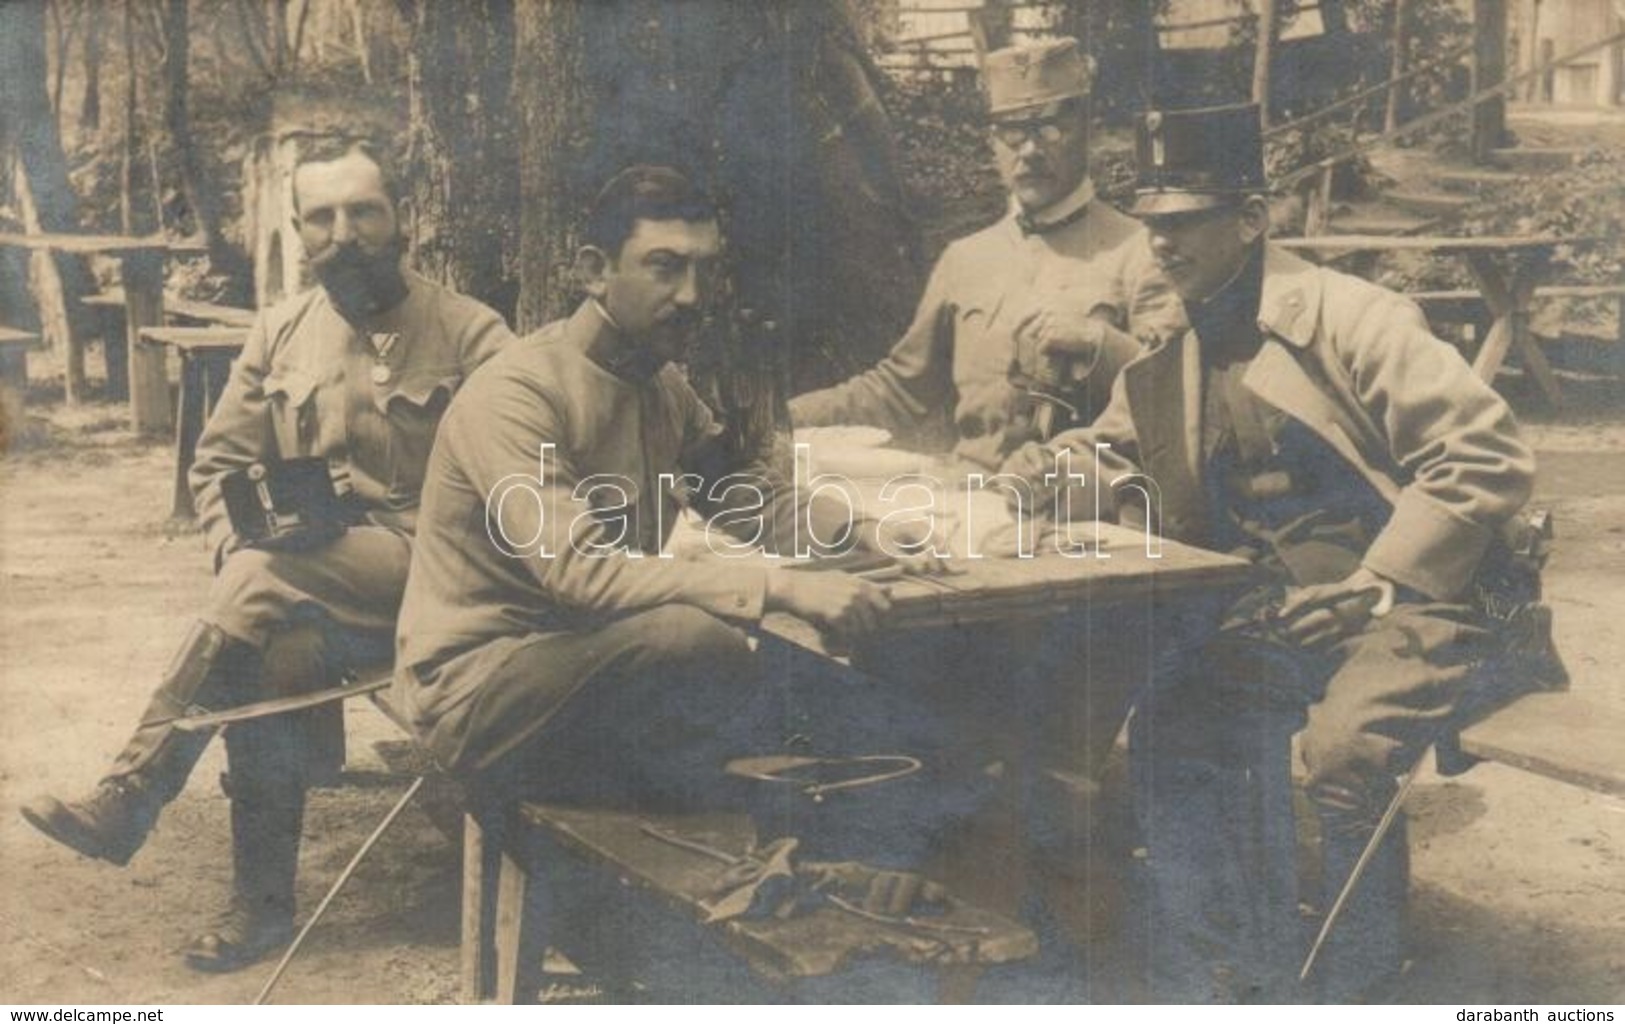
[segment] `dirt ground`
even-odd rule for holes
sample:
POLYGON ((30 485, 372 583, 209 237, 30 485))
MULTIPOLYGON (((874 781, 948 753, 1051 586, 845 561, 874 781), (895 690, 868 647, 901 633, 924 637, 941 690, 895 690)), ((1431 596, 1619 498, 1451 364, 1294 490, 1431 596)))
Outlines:
MULTIPOLYGON (((227 977, 192 973, 175 954, 226 893, 229 877, 226 801, 215 781, 224 763, 217 743, 138 858, 124 870, 71 855, 31 831, 15 810, 37 792, 75 793, 92 783, 135 719, 209 584, 208 566, 197 534, 166 524, 172 456, 166 446, 131 439, 113 405, 73 410, 35 404, 15 451, 0 463, 0 708, 0 1002, 203 1003, 250 1001, 269 972, 269 964, 227 977)), ((1457 779, 1426 778, 1414 800, 1414 959, 1395 999, 1439 1003, 1586 1003, 1625 1002, 1625 802, 1495 765, 1484 765, 1457 779)), ((278 1002, 448 1002, 456 996, 459 871, 456 851, 415 807, 389 833, 338 901, 276 993, 278 1002)), ((1614 605, 1625 570, 1625 411, 1616 382, 1586 388, 1583 407, 1556 419, 1531 413, 1526 425, 1543 458, 1538 500, 1556 510, 1561 541, 1547 578, 1575 688, 1625 708, 1625 632, 1614 605)), ((349 711, 352 785, 313 794, 300 870, 300 906, 306 914, 407 781, 388 773, 371 746, 393 732, 374 711, 357 703, 349 711)))

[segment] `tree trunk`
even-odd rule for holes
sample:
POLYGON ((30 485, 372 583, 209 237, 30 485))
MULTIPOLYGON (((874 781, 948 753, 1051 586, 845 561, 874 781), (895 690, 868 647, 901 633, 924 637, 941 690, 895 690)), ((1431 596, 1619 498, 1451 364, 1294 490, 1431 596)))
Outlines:
MULTIPOLYGON (((79 230, 77 198, 71 186, 57 122, 48 97, 47 36, 44 0, 0 4, 0 138, 5 142, 0 151, 16 153, 37 213, 40 231, 71 232, 79 230)), ((61 286, 58 297, 41 288, 37 293, 47 340, 62 353, 67 367, 67 398, 73 403, 86 397, 80 341, 91 325, 79 300, 95 286, 82 257, 58 252, 50 258, 61 286)))
POLYGON ((913 225, 906 215, 890 125, 846 9, 836 0, 757 4, 707 0, 678 4, 648 0, 606 0, 598 3, 540 0, 515 8, 516 61, 513 78, 520 170, 518 327, 526 331, 567 311, 575 294, 568 281, 577 218, 606 179, 631 163, 659 163, 678 167, 719 196, 732 264, 725 294, 719 297, 715 331, 690 369, 698 387, 713 400, 731 440, 753 452, 783 420, 783 397, 845 376, 885 354, 907 321, 921 288, 913 225))
POLYGON ((583 20, 590 12, 574 0, 534 0, 515 9, 516 61, 514 71, 513 105, 519 130, 519 290, 515 327, 523 334, 567 312, 571 296, 570 267, 573 258, 578 197, 572 190, 568 169, 579 165, 594 128, 590 120, 593 104, 586 76, 583 20))
POLYGON ((101 30, 102 12, 96 8, 88 8, 85 14, 87 21, 83 52, 84 56, 85 74, 84 92, 79 115, 79 124, 82 132, 93 132, 100 129, 100 67, 103 51, 101 30))
MULTIPOLYGON (((1475 0, 1473 26, 1475 44, 1473 58, 1471 91, 1475 93, 1505 81, 1505 53, 1507 41, 1507 0, 1475 0)), ((1475 105, 1472 124, 1472 150, 1474 161, 1481 164, 1490 162, 1492 150, 1504 144, 1506 133, 1506 100, 1504 94, 1498 94, 1475 105)))
POLYGON ((165 36, 164 75, 165 86, 164 123, 179 160, 183 192, 195 222, 196 230, 203 236, 213 271, 225 277, 228 286, 223 300, 229 304, 246 305, 252 292, 252 274, 247 259, 225 236, 222 225, 220 191, 204 161, 192 133, 189 111, 189 84, 188 71, 190 47, 189 0, 166 0, 164 23, 165 36))
MULTIPOLYGON (((159 347, 140 343, 139 332, 144 327, 162 325, 164 263, 160 253, 143 252, 127 255, 121 262, 122 283, 126 294, 126 363, 132 427, 137 433, 158 437, 167 431, 171 423, 165 353, 159 347)), ((123 35, 125 54, 125 132, 121 168, 121 215, 123 232, 128 235, 151 235, 161 229, 156 204, 157 183, 149 161, 143 160, 143 126, 139 110, 140 65, 133 2, 124 6, 123 35)))
POLYGON ((512 269, 516 236, 512 229, 513 210, 519 209, 518 153, 506 107, 513 85, 515 11, 512 0, 480 0, 477 6, 453 6, 428 0, 419 0, 413 15, 413 42, 409 53, 411 225, 414 264, 419 270, 477 298, 512 319, 518 294, 518 276, 512 269))
MULTIPOLYGON (((1409 31, 1409 16, 1410 0, 1395 0, 1393 11, 1392 46, 1390 70, 1390 79, 1396 79, 1405 73, 1408 65, 1409 31)), ((1385 133, 1391 133, 1398 127, 1402 110, 1406 105, 1408 90, 1406 83, 1392 83, 1389 88, 1386 99, 1384 126, 1385 133)))

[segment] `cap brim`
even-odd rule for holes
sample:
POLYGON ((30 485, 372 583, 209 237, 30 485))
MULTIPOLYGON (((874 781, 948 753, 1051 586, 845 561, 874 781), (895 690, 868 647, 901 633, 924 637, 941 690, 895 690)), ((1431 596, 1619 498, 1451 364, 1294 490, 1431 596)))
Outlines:
POLYGON ((1053 93, 1041 99, 1006 104, 996 107, 990 105, 987 116, 991 120, 1024 120, 1058 116, 1064 103, 1088 98, 1090 94, 1088 89, 1076 92, 1057 95, 1053 93))
POLYGON ((1214 209, 1235 203, 1239 196, 1232 194, 1163 190, 1137 192, 1128 213, 1132 216, 1141 217, 1194 212, 1214 209))

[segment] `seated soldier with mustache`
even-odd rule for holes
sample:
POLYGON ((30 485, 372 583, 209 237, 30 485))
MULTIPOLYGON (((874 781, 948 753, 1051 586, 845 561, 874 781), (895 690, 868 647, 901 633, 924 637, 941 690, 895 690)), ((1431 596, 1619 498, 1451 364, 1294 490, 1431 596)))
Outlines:
MULTIPOLYGON (((387 659, 412 547, 421 487, 432 442, 451 395, 477 366, 513 338, 500 316, 484 305, 403 270, 397 184, 380 152, 363 141, 324 139, 303 151, 293 173, 294 222, 319 285, 261 313, 198 446, 190 482, 218 573, 207 600, 130 739, 94 791, 76 802, 42 796, 22 807, 23 817, 50 837, 83 854, 123 866, 141 848, 165 804, 180 793, 212 734, 177 730, 177 717, 330 685, 348 666, 387 659), (298 457, 318 457, 352 488, 342 499, 348 524, 339 536, 299 549, 250 546, 233 531, 221 482, 246 467, 298 457)), ((292 935, 295 875, 306 784, 299 720, 283 715, 235 723, 227 731, 233 847, 233 892, 226 912, 184 951, 189 966, 206 971, 234 971, 284 944, 292 935)))

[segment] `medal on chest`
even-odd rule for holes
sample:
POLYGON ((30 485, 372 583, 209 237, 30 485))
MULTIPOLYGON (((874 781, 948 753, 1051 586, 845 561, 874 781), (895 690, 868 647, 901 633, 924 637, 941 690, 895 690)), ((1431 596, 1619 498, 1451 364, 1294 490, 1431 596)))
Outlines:
POLYGON ((374 356, 374 362, 369 375, 373 383, 381 386, 389 383, 393 375, 392 370, 388 363, 389 356, 400 340, 399 334, 391 332, 387 333, 378 332, 368 334, 368 340, 374 356))

